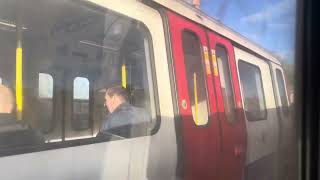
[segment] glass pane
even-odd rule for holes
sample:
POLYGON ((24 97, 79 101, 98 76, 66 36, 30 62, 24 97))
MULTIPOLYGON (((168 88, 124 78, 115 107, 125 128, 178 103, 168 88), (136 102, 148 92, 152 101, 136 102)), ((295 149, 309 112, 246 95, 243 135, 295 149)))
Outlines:
POLYGON ((39 101, 39 107, 40 111, 39 112, 38 123, 40 124, 40 128, 43 133, 48 133, 52 130, 53 126, 52 122, 53 120, 53 85, 54 87, 52 75, 44 73, 39 73, 39 83, 38 87, 39 91, 39 98, 38 103, 39 101))
POLYGON ((2 78, 0 78, 0 84, 2 84, 2 78))
POLYGON ((225 113, 229 122, 233 122, 235 119, 235 106, 234 99, 233 90, 231 82, 231 76, 229 68, 228 57, 227 52, 225 48, 221 46, 217 46, 216 49, 216 53, 220 80, 222 93, 224 104, 225 113))
POLYGON ((53 79, 51 75, 50 74, 40 73, 39 74, 39 97, 42 98, 52 98, 53 96, 53 79))
POLYGON ((266 119, 267 113, 266 109, 263 89, 260 69, 256 66, 245 62, 243 61, 239 61, 239 70, 241 85, 242 90, 244 98, 244 108, 246 115, 247 119, 251 121, 264 120, 266 119))
POLYGON ((183 31, 182 39, 184 54, 185 65, 186 71, 186 75, 188 86, 189 98, 192 111, 193 119, 197 125, 206 125, 208 122, 208 108, 206 88, 206 83, 203 69, 201 52, 200 43, 197 37, 192 33, 187 31, 183 31))
POLYGON ((73 129, 78 130, 84 130, 89 128, 89 91, 90 87, 89 80, 86 78, 80 77, 76 77, 73 84, 73 108, 72 125, 73 129))
MULTIPOLYGON (((104 95, 99 90, 108 87, 114 83, 121 83, 121 66, 126 65, 127 83, 130 97, 128 103, 134 111, 145 113, 144 122, 138 121, 136 117, 131 123, 131 120, 126 121, 129 128, 125 127, 121 132, 126 131, 128 135, 126 138, 149 135, 156 124, 156 109, 152 65, 148 31, 142 23, 109 10, 74 1, 64 1, 36 0, 14 1, 0 0, 0 51, 1 57, 0 66, 1 78, 3 73, 3 84, 7 81, 10 87, 15 87, 16 79, 16 59, 17 41, 21 42, 22 61, 23 83, 21 82, 22 87, 18 89, 22 94, 23 100, 21 124, 26 124, 36 131, 41 131, 41 136, 47 142, 54 142, 93 137, 103 130, 101 125, 105 123, 109 117, 107 107, 104 107, 104 95), (75 77, 81 75, 86 77, 75 77)), ((112 137, 116 133, 111 133, 112 137)))
POLYGON ((89 82, 87 78, 78 77, 74 79, 73 97, 74 99, 83 100, 89 100, 89 82))
POLYGON ((287 115, 288 115, 288 104, 286 92, 284 80, 282 74, 282 72, 278 69, 276 69, 276 76, 277 80, 278 88, 279 93, 281 102, 281 108, 284 114, 287 115))

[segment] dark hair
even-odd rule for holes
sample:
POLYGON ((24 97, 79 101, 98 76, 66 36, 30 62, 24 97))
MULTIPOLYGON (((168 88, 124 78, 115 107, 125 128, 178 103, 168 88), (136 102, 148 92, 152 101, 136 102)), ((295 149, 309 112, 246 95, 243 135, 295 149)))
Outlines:
POLYGON ((129 91, 127 89, 120 85, 115 86, 111 87, 106 90, 107 95, 109 95, 111 97, 115 95, 117 95, 121 97, 126 101, 128 101, 129 97, 129 91))

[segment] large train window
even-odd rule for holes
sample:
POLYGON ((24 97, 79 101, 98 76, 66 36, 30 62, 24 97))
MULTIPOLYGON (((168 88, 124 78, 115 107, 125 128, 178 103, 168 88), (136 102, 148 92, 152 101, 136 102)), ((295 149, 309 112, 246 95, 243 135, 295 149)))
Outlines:
POLYGON ((207 95, 205 78, 203 68, 200 43, 196 35, 188 31, 184 31, 182 35, 182 39, 184 55, 184 59, 186 71, 186 75, 188 86, 189 99, 193 117, 195 124, 199 126, 208 124, 208 108, 207 95))
MULTIPOLYGON (((3 143, 11 141, 14 147, 32 144, 34 139, 38 139, 41 143, 60 142, 67 146, 74 143, 64 143, 64 141, 96 137, 108 115, 107 108, 103 106, 103 97, 100 90, 115 82, 122 84, 130 91, 130 104, 136 108, 143 109, 146 113, 148 118, 145 122, 128 124, 122 131, 130 131, 128 138, 148 135, 152 133, 157 124, 156 94, 154 89, 152 55, 150 34, 144 24, 128 17, 116 13, 111 10, 97 7, 86 3, 74 1, 28 0, 20 1, 0 0, 0 70, 3 83, 9 86, 13 94, 13 109, 6 118, 14 135, 2 134, 3 124, 0 124, 0 152, 3 143)), ((82 142, 96 142, 90 140, 82 142)))
POLYGON ((277 80, 278 88, 279 93, 281 102, 281 109, 283 114, 285 115, 289 115, 288 104, 286 93, 285 85, 282 73, 279 69, 276 69, 276 76, 277 80))
POLYGON ((235 117, 235 107, 233 89, 231 80, 231 76, 229 66, 228 57, 226 49, 223 46, 219 45, 216 48, 217 63, 218 63, 219 74, 223 99, 224 104, 224 108, 227 119, 229 122, 233 122, 236 118, 235 117))
POLYGON ((89 128, 89 94, 90 84, 88 79, 83 77, 76 77, 73 82, 73 112, 72 119, 71 124, 72 122, 72 128, 76 130, 84 130, 89 128))
POLYGON ((239 68, 239 72, 241 85, 244 98, 244 108, 247 119, 250 121, 265 120, 267 115, 263 88, 261 74, 259 67, 249 63, 240 60, 238 64, 239 68))

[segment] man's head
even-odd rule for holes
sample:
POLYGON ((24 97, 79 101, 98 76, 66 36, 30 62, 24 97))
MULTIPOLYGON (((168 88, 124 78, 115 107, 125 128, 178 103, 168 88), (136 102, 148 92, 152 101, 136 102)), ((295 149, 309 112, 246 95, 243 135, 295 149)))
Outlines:
POLYGON ((105 94, 105 105, 108 109, 111 114, 119 105, 120 105, 125 102, 127 102, 128 98, 129 95, 127 90, 121 86, 119 85, 118 85, 106 89, 105 94))
POLYGON ((8 87, 5 86, 0 84, 0 113, 11 113, 14 107, 14 97, 11 91, 8 87))

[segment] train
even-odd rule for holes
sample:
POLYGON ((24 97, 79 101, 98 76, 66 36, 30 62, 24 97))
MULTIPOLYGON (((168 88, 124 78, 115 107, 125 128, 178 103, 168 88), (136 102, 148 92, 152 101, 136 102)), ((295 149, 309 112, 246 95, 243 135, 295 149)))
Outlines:
MULTIPOLYGON (((0 146, 0 159, 1 179, 10 180, 26 179, 69 180, 107 179, 122 180, 134 179, 157 180, 220 180, 293 179, 298 178, 294 169, 296 155, 293 150, 296 140, 296 125, 291 115, 284 73, 281 63, 274 55, 195 7, 181 0, 49 0, 0 0, 0 83, 13 88, 16 102, 15 116, 17 121, 27 125, 40 132, 44 139, 43 144, 10 147, 0 146), (124 87, 130 89, 130 100, 133 105, 144 109, 150 114, 150 122, 130 125, 128 137, 110 133, 110 138, 102 140, 96 137, 107 114, 103 101, 104 94, 99 90, 114 82, 118 82, 124 87)), ((0 129, 6 126, 0 123, 0 129)))

